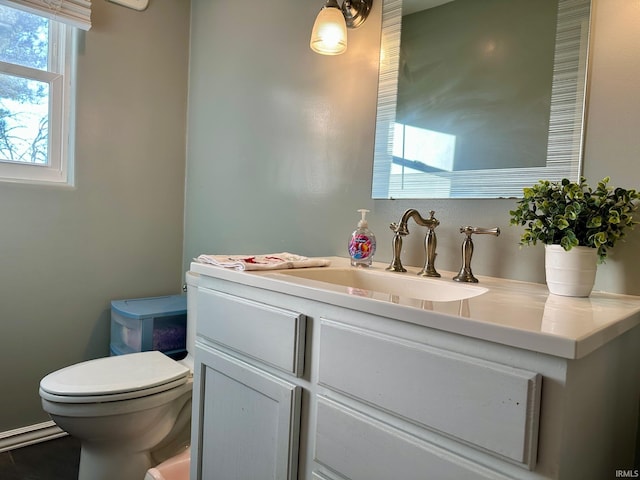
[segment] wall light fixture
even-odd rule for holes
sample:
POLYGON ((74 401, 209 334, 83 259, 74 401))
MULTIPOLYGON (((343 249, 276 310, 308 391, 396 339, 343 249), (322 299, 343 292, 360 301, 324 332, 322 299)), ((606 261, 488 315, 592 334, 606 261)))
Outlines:
POLYGON ((344 0, 341 8, 335 0, 326 0, 325 4, 319 12, 314 24, 311 37, 310 44, 311 49, 319 54, 328 55, 336 55, 344 53, 347 48, 347 28, 356 28, 362 24, 366 19, 371 9, 373 0, 344 0))

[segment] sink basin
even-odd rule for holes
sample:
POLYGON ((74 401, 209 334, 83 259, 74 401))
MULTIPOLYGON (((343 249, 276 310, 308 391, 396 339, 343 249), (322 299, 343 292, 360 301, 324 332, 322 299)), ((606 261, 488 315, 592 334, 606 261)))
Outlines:
POLYGON ((270 277, 318 288, 323 288, 333 290, 344 291, 350 294, 370 297, 401 303, 400 298, 408 298, 432 302, 443 302, 458 301, 471 298, 487 292, 486 288, 464 284, 459 284, 449 280, 420 277, 410 272, 402 273, 396 273, 373 269, 353 268, 313 268, 284 270, 269 274, 270 277))

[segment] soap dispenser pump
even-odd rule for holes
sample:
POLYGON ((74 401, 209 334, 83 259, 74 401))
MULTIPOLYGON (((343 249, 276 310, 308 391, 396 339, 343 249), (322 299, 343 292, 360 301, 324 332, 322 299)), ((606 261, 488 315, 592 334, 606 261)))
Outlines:
POLYGON ((368 228, 368 223, 366 219, 366 214, 370 211, 365 209, 358 209, 361 215, 361 219, 358 223, 357 228, 352 234, 349 243, 348 248, 351 259, 351 265, 357 267, 369 267, 372 263, 373 258, 376 248, 376 240, 374 235, 368 228))

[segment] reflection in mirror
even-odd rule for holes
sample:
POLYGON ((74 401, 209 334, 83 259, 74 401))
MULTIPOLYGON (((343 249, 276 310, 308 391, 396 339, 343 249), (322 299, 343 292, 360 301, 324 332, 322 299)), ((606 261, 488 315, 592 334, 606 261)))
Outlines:
POLYGON ((579 178, 581 170, 582 142, 591 0, 384 0, 372 198, 493 198, 521 196, 523 188, 543 179, 579 178))

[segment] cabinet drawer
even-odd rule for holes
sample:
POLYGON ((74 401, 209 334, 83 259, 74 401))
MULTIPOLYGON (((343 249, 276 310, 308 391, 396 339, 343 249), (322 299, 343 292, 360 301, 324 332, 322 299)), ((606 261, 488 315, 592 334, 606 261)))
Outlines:
POLYGON ((306 318, 303 314, 207 289, 199 289, 197 305, 197 334, 225 347, 254 358, 299 377, 304 373, 304 349, 306 318))
POLYGON ((323 319, 321 323, 320 346, 319 381, 324 386, 362 400, 412 422, 475 446, 509 461, 531 468, 535 463, 537 443, 541 379, 539 374, 478 359, 381 334, 374 333, 323 319))
POLYGON ((354 410, 347 408, 328 399, 319 397, 317 408, 317 421, 315 451, 315 461, 352 480, 387 480, 391 479, 414 480, 434 479, 441 480, 479 479, 486 480, 505 480, 502 475, 456 456, 436 446, 429 444, 354 410))

